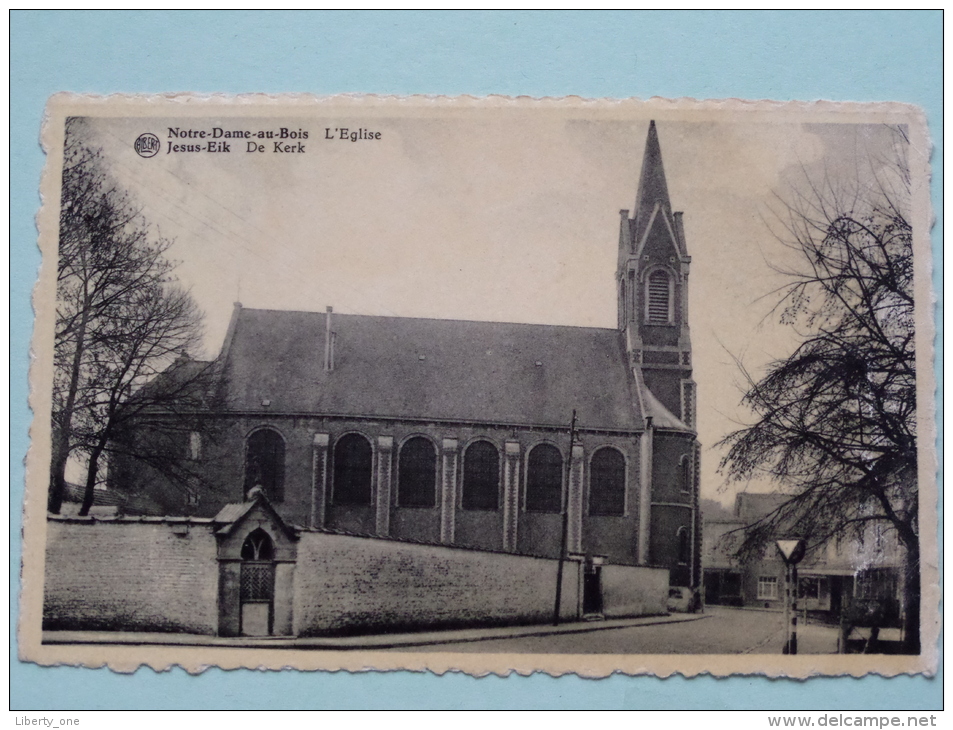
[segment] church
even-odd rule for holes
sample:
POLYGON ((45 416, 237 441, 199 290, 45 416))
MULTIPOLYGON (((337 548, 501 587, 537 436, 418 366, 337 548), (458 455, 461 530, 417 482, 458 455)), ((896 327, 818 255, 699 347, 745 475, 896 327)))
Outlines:
POLYGON ((670 586, 697 587, 700 582, 699 445, 696 432, 696 396, 688 315, 689 258, 681 213, 672 211, 655 121, 649 125, 634 211, 621 210, 617 270, 618 320, 616 329, 411 318, 245 308, 237 303, 220 353, 214 364, 218 405, 199 415, 218 427, 214 441, 192 431, 181 447, 207 486, 176 492, 158 474, 140 465, 118 461, 110 467, 110 487, 130 495, 154 495, 163 513, 211 518, 261 496, 288 529, 553 559, 563 554, 563 512, 566 511, 565 554, 585 563, 586 581, 596 580, 605 566, 638 566, 667 569, 670 586))

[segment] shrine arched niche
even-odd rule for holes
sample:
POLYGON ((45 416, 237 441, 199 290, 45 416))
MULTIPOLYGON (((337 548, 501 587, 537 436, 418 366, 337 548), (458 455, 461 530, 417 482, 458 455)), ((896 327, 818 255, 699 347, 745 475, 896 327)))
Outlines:
POLYGON ((285 636, 293 634, 293 577, 297 551, 297 537, 264 499, 256 498, 254 502, 226 507, 223 514, 230 508, 237 508, 234 521, 225 524, 217 530, 219 571, 219 634, 223 636, 285 636))

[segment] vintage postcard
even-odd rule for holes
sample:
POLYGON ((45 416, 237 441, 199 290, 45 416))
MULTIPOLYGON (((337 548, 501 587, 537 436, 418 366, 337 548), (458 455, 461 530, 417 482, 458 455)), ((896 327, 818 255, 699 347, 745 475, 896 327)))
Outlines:
POLYGON ((780 103, 443 97, 61 96, 50 99, 42 139, 47 156, 38 226, 43 262, 37 287, 19 643, 23 661, 112 667, 237 667, 502 673, 850 675, 936 672, 939 623, 928 134, 922 112, 902 104, 780 103))

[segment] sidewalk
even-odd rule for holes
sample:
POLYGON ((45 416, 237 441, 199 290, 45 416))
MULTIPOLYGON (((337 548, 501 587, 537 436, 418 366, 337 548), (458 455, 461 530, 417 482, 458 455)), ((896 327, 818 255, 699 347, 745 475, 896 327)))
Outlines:
POLYGON ((209 646, 242 648, 367 650, 474 642, 485 640, 591 632, 615 629, 696 621, 708 618, 705 614, 675 614, 668 615, 595 621, 578 621, 558 625, 531 625, 435 631, 413 633, 331 637, 222 637, 194 634, 89 631, 43 631, 43 644, 84 644, 209 646))

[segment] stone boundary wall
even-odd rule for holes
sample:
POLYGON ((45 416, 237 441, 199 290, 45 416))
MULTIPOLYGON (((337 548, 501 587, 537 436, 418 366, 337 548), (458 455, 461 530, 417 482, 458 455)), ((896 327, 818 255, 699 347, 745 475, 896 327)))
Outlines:
MULTIPOLYGON (((292 611, 292 634, 299 636, 375 633, 413 629, 546 623, 552 620, 558 560, 320 532, 302 532, 297 545, 297 561, 292 564, 292 611)), ((157 518, 104 520, 52 518, 48 520, 43 625, 46 630, 76 630, 174 632, 214 635, 219 634, 219 565, 216 540, 209 523, 157 518)), ((668 585, 667 569, 603 565, 602 578, 605 616, 614 617, 665 613, 668 585)), ((568 559, 564 565, 561 618, 573 621, 581 616, 582 561, 568 559)))
POLYGON ((603 599, 603 613, 608 618, 615 618, 648 615, 667 614, 667 601, 669 585, 669 569, 615 565, 603 565, 601 571, 603 599))
MULTIPOLYGON (((301 534, 295 577, 294 633, 301 636, 399 630, 427 627, 546 623, 553 617, 558 560, 313 532, 301 534)), ((642 613, 665 613, 669 576, 665 569, 613 567, 608 574, 619 582, 612 595, 613 615, 638 615, 642 613)), ((564 565, 563 586, 560 616, 567 620, 579 619, 581 611, 581 562, 567 560, 564 565)))
POLYGON ((197 633, 215 635, 218 631, 216 542, 209 525, 160 522, 83 520, 69 521, 50 519, 47 524, 43 627, 50 630, 89 630, 197 633))

